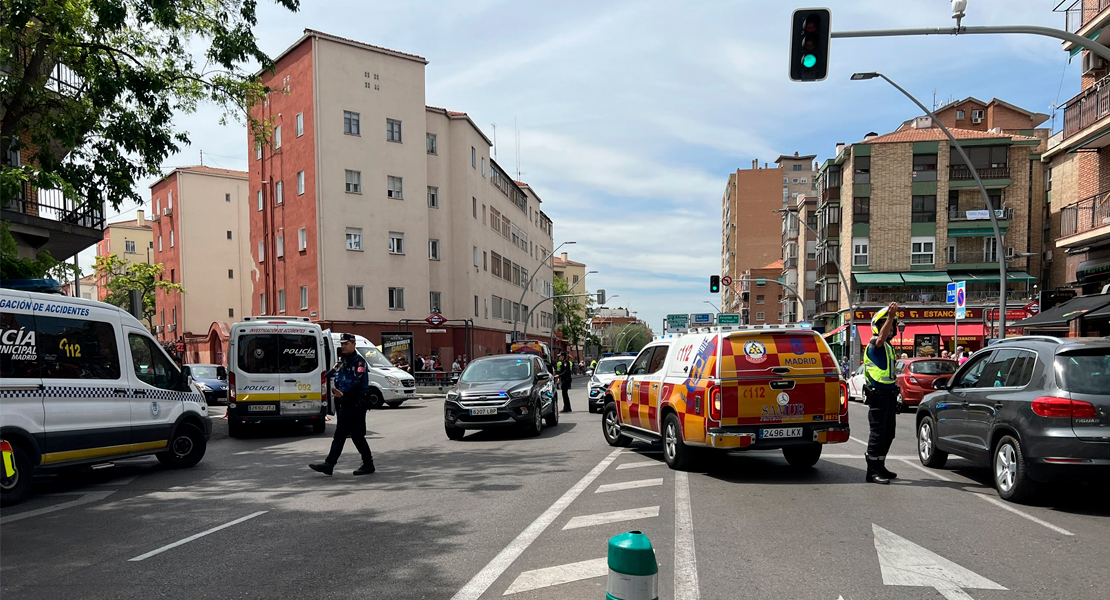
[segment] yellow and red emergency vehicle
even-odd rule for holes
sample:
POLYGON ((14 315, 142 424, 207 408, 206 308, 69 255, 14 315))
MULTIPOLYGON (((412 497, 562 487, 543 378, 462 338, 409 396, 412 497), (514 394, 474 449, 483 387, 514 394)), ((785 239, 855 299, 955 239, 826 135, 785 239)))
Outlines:
POLYGON ((665 462, 674 469, 689 469, 699 447, 730 450, 759 449, 781 449, 789 464, 808 468, 818 461, 824 444, 846 442, 849 438, 847 391, 836 359, 823 338, 814 330, 778 325, 709 328, 661 337, 643 348, 626 373, 620 373, 606 391, 602 423, 605 439, 611 446, 625 446, 635 440, 663 443, 665 462))

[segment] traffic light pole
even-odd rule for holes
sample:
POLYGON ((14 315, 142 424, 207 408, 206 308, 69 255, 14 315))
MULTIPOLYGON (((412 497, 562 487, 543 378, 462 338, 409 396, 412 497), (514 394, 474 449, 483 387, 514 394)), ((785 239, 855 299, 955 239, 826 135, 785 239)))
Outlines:
MULTIPOLYGON (((765 282, 773 282, 779 285, 785 289, 793 293, 794 295, 803 299, 802 306, 802 321, 805 321, 805 308, 804 297, 799 295, 796 289, 776 279, 764 279, 765 282)), ((740 277, 733 280, 735 283, 757 281, 758 279, 740 277)), ((735 293, 740 293, 731 286, 728 287, 735 293)))
POLYGON ((1018 26, 983 26, 940 28, 915 28, 882 30, 832 31, 831 38, 889 37, 896 36, 935 35, 1002 34, 1026 34, 1050 37, 1070 42, 1082 47, 1105 59, 1110 61, 1110 49, 1098 42, 1070 32, 1053 28, 1038 26, 1016 25, 1018 26))

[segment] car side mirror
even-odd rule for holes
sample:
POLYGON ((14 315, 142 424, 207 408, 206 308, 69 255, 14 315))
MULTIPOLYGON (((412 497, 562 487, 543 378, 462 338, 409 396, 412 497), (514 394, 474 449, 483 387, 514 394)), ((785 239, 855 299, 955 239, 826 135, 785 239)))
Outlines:
POLYGON ((614 374, 618 376, 622 376, 627 375, 627 369, 623 366, 617 366, 614 370, 614 374))
POLYGON ((542 373, 538 373, 536 377, 536 381, 541 382, 547 381, 551 379, 551 374, 544 372, 542 373))
POLYGON ((948 384, 950 379, 946 377, 942 377, 937 379, 933 381, 933 390, 948 390, 948 384))

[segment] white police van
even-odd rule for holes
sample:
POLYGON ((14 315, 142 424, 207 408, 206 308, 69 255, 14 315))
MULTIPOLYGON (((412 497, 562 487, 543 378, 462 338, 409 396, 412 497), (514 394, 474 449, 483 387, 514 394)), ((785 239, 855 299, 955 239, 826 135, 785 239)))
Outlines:
MULTIPOLYGON (((365 337, 355 335, 356 351, 367 361, 370 387, 369 394, 371 408, 380 408, 384 405, 397 408, 406 400, 415 397, 415 378, 407 372, 393 366, 380 350, 365 337)), ((338 359, 341 333, 330 332, 334 357, 338 359)))
POLYGON ((154 454, 165 465, 176 468, 191 467, 202 459, 212 428, 203 394, 193 385, 139 321, 125 311, 105 303, 57 295, 0 289, 0 433, 5 463, 0 482, 0 502, 6 506, 23 500, 30 491, 32 476, 41 470, 102 462, 120 458, 154 454))
POLYGON ((229 436, 240 436, 244 424, 254 422, 289 421, 311 424, 315 433, 325 431, 328 408, 327 387, 328 361, 327 340, 319 325, 305 317, 250 316, 232 326, 228 349, 228 414, 229 436))

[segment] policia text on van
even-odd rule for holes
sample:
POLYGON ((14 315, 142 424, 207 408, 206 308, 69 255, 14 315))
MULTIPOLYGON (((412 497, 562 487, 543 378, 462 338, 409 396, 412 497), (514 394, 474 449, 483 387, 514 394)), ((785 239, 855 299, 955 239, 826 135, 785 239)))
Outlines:
POLYGON ((204 455, 211 428, 204 397, 187 379, 137 319, 109 304, 55 295, 0 289, 0 435, 6 463, 0 482, 0 501, 4 505, 16 504, 29 494, 33 474, 42 469, 100 462, 113 459, 153 454, 169 467, 189 467, 198 463, 204 455))

